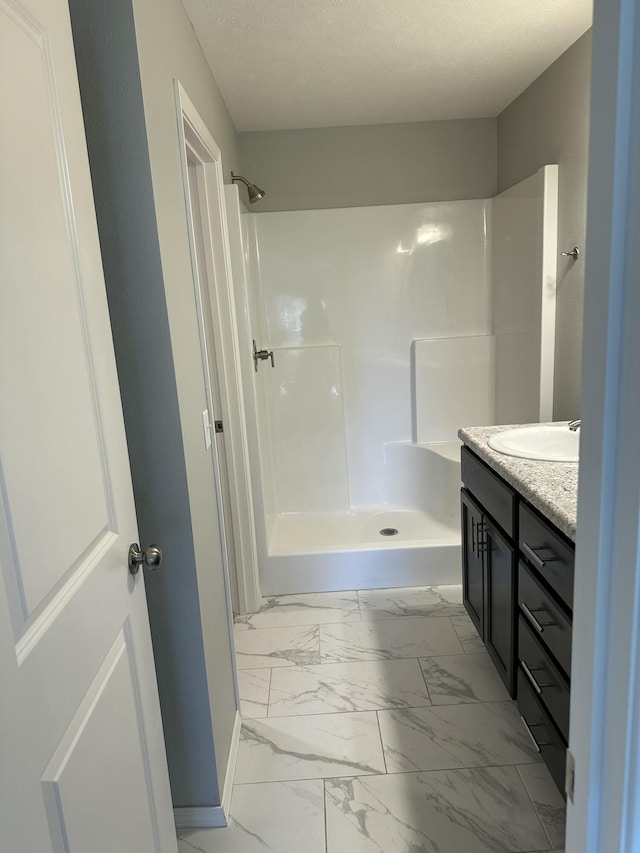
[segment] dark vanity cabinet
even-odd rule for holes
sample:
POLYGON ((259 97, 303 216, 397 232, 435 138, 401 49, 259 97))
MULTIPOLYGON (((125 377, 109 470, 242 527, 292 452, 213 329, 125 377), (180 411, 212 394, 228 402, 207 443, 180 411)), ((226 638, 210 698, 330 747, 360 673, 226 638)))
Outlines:
POLYGON ((461 494, 463 588, 464 604, 511 696, 515 696, 515 639, 514 604, 517 544, 514 540, 516 494, 482 462, 464 447, 462 453, 462 475, 465 486, 461 494))
POLYGON ((464 604, 511 696, 517 699, 522 720, 560 790, 564 793, 566 753, 569 734, 569 714, 574 564, 574 545, 472 451, 463 446, 461 458, 463 486, 461 496, 463 595, 464 604))

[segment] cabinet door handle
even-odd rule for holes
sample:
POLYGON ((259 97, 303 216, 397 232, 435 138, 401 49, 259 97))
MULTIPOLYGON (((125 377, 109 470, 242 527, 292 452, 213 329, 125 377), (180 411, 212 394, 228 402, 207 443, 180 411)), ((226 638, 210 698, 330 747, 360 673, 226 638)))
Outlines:
POLYGON ((477 554, 486 553, 488 546, 486 535, 488 526, 486 522, 482 521, 477 523, 476 527, 477 543, 477 554))
POLYGON ((550 741, 541 741, 537 740, 532 731, 533 728, 542 728, 547 729, 544 723, 529 725, 522 714, 520 718, 528 733, 538 753, 540 753, 543 746, 555 746, 554 742, 550 741))
POLYGON ((520 718, 534 746, 537 752, 540 753, 541 751, 540 746, 537 741, 530 727, 522 714, 520 718))
POLYGON ((534 616, 534 612, 547 612, 544 607, 530 609, 524 602, 520 602, 520 607, 528 620, 535 629, 540 634, 544 632, 545 627, 550 627, 556 624, 553 620, 547 621, 544 625, 534 616))
POLYGON ((548 551, 552 554, 544 559, 536 552, 539 550, 543 550, 542 546, 534 547, 523 541, 521 544, 521 549, 523 552, 538 570, 543 570, 549 562, 555 562, 559 560, 548 547, 543 549, 548 551))
POLYGON ((476 526, 474 517, 472 515, 471 519, 472 537, 472 553, 476 554, 476 544, 475 540, 476 526))
MULTIPOLYGON (((528 680, 538 695, 542 695, 544 687, 553 687, 554 685, 551 681, 543 684, 539 683, 533 674, 533 672, 529 667, 525 661, 520 661, 520 664, 528 680)), ((534 671, 544 671, 542 668, 538 668, 534 671)))

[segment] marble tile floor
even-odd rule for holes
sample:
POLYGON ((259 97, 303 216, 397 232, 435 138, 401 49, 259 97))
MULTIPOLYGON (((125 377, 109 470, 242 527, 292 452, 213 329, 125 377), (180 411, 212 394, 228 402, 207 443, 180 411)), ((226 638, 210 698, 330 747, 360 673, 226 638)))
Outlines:
POLYGON ((462 605, 460 586, 311 594, 268 598, 258 613, 237 618, 236 648, 243 721, 228 828, 182 831, 179 838, 179 853, 435 853, 561 853, 564 843, 564 803, 537 754, 462 605))

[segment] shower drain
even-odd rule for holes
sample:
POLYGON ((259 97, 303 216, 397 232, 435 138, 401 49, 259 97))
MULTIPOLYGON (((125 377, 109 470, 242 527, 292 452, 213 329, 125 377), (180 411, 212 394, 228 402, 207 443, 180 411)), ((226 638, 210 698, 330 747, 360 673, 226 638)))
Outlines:
POLYGON ((383 528, 379 531, 380 535, 385 536, 393 536, 397 534, 398 534, 398 529, 390 527, 387 527, 383 528))

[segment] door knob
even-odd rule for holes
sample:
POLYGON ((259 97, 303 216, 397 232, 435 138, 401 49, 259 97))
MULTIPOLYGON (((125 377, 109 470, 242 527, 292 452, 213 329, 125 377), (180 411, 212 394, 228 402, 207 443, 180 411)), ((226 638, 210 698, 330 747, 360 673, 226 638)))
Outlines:
POLYGON ((161 565, 163 557, 161 549, 156 545, 149 545, 145 551, 141 551, 138 543, 132 543, 129 549, 128 556, 128 564, 130 573, 134 575, 138 573, 141 564, 144 563, 147 569, 152 570, 158 569, 161 565))

